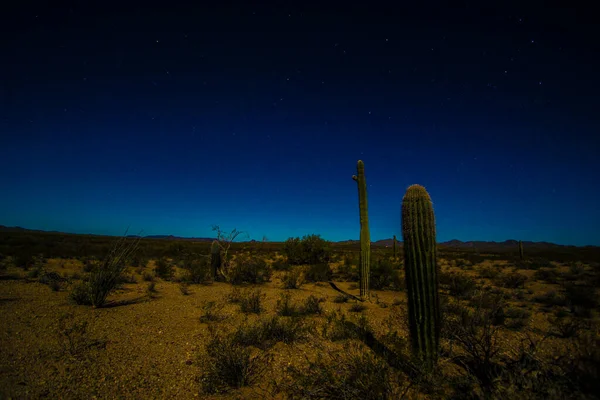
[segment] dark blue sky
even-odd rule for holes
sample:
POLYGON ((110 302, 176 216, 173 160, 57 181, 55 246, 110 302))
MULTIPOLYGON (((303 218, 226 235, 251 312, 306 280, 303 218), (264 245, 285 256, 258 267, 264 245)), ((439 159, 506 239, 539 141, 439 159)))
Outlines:
POLYGON ((161 8, 93 8, 89 5, 22 7, 3 11, 0 101, 0 224, 79 233, 121 234, 129 224, 132 232, 210 237, 212 224, 247 231, 251 238, 277 240, 316 232, 331 241, 359 238, 358 193, 353 176, 358 158, 365 161, 372 240, 400 235, 400 205, 405 189, 414 182, 426 187, 434 203, 439 241, 517 239, 583 245, 600 245, 599 168, 599 45, 590 10, 542 7, 540 3, 482 9, 478 2, 456 3, 452 9, 426 3, 423 9, 348 5, 338 8, 296 6, 283 2, 276 6, 224 3, 218 6, 176 6, 166 1, 161 8))

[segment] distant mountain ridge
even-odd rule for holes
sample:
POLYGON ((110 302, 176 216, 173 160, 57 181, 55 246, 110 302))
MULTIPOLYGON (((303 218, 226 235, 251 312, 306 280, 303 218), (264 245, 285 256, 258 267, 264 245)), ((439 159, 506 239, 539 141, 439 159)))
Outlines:
MULTIPOLYGON (((480 251, 489 251, 505 249, 515 249, 519 241, 511 239, 500 242, 490 241, 462 241, 454 239, 446 242, 439 242, 438 245, 449 248, 460 249, 476 249, 480 251)), ((599 247, 589 245, 585 246, 563 245, 546 242, 523 241, 523 245, 527 248, 538 250, 556 248, 572 248, 577 247, 590 248, 599 247)), ((171 235, 149 235, 140 237, 150 239, 173 240, 207 242, 215 240, 217 238, 199 237, 183 237, 171 235)), ((73 233, 54 231, 49 231, 29 229, 21 227, 11 227, 0 225, 0 232, 23 232, 46 233, 74 234, 73 233)), ((372 242, 372 246, 387 246, 391 247, 393 244, 393 237, 372 242)), ((360 240, 343 240, 334 243, 343 244, 358 244, 360 240)), ((139 235, 127 235, 127 237, 139 237, 139 235)), ((107 235, 88 234, 95 236, 111 236, 107 235)), ((259 242, 253 239, 244 242, 259 242)), ((403 243, 398 239, 399 244, 403 243)))

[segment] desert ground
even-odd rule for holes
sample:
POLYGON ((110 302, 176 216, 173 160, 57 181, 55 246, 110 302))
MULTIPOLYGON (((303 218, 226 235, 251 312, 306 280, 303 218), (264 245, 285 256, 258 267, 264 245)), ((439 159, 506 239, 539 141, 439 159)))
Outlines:
POLYGON ((0 282, 0 398, 136 398, 208 398, 330 398, 347 399, 488 398, 521 399, 596 398, 598 393, 599 343, 597 290, 600 264, 592 261, 553 261, 538 256, 518 261, 513 254, 443 253, 438 257, 440 302, 443 319, 439 360, 433 370, 427 369, 411 356, 406 314, 407 306, 401 252, 396 257, 386 248, 373 248, 370 300, 358 301, 357 249, 332 249, 327 261, 312 265, 291 265, 283 249, 241 250, 231 251, 231 264, 247 275, 234 284, 207 279, 195 284, 185 260, 174 257, 151 258, 128 264, 102 307, 77 304, 75 289, 103 264, 95 257, 39 257, 29 266, 20 266, 15 257, 3 256, 0 282))

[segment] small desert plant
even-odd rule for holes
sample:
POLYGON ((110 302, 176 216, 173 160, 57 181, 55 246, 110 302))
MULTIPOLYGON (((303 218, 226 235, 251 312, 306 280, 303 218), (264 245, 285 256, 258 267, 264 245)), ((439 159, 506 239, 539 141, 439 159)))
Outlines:
POLYGON ((222 321, 228 317, 222 313, 223 308, 223 304, 213 301, 209 301, 203 305, 202 310, 203 308, 203 313, 200 318, 200 322, 206 323, 211 322, 215 322, 222 321))
POLYGON ((88 322, 84 320, 76 320, 73 314, 69 313, 64 313, 59 316, 57 323, 58 337, 62 350, 62 354, 68 354, 72 357, 79 357, 87 350, 91 348, 103 345, 104 341, 90 338, 87 331, 88 322))
POLYGON ((275 310, 277 315, 282 316, 293 316, 298 315, 299 311, 297 306, 291 301, 291 293, 287 292, 280 293, 280 297, 277 301, 275 310))
POLYGON ((494 280, 495 284, 501 287, 513 289, 520 288, 524 288, 524 285, 527 280, 527 276, 516 272, 505 274, 499 274, 494 280))
POLYGON ((310 295, 305 301, 301 308, 301 313, 305 315, 314 314, 322 314, 323 310, 321 304, 319 303, 323 302, 315 296, 314 295, 310 295))
POLYGON ((567 317, 558 315, 549 316, 548 320, 551 326, 550 333, 556 336, 563 338, 567 338, 576 337, 580 331, 586 328, 585 324, 579 319, 574 317, 567 317))
POLYGON ((155 265, 154 271, 156 275, 160 278, 164 280, 169 280, 173 278, 174 272, 174 267, 168 259, 163 257, 156 260, 155 265))
POLYGON ((508 329, 517 331, 520 330, 528 325, 531 314, 528 310, 520 308, 513 308, 511 307, 506 309, 505 314, 506 319, 505 325, 508 329))
POLYGON ((299 268, 293 268, 293 269, 285 273, 281 279, 284 289, 297 289, 301 287, 304 282, 304 275, 303 271, 299 268))
POLYGON ((228 392, 229 390, 251 385, 261 377, 268 366, 272 358, 270 355, 253 355, 251 349, 236 343, 234 337, 230 335, 221 335, 211 328, 210 332, 211 336, 205 347, 205 356, 201 356, 201 364, 205 366, 201 375, 200 380, 202 391, 207 394, 222 393, 228 392))
POLYGON ((567 303, 573 312, 579 316, 586 317, 591 317, 591 310, 598 306, 598 302, 595 287, 583 285, 577 285, 569 283, 564 286, 565 290, 565 296, 567 303))
POLYGON ((286 271, 290 269, 290 264, 285 261, 284 259, 279 258, 272 262, 272 268, 277 271, 286 271))
POLYGON ((259 314, 263 311, 262 305, 262 301, 265 296, 263 292, 259 289, 254 289, 252 290, 246 290, 242 293, 239 304, 240 304, 240 310, 244 313, 252 313, 259 314))
POLYGON ((309 330, 311 326, 299 318, 274 316, 268 316, 257 321, 251 324, 244 323, 236 328, 232 333, 235 343, 245 346, 253 346, 261 349, 266 350, 272 347, 278 342, 282 342, 288 344, 296 342, 303 341, 308 338, 309 330))
POLYGON ((353 303, 349 309, 349 311, 354 312, 361 312, 365 310, 367 308, 362 303, 356 302, 354 303, 353 303))
POLYGON ((447 287, 450 295, 462 299, 466 299, 471 297, 475 292, 477 288, 477 284, 475 280, 468 276, 462 274, 456 273, 439 273, 439 283, 443 286, 447 287))
POLYGON ((534 296, 533 301, 549 306, 562 306, 566 305, 566 300, 564 296, 559 294, 554 290, 547 291, 548 292, 534 296))
POLYGON ((189 283, 185 282, 181 282, 179 285, 180 292, 184 295, 188 295, 190 294, 189 287, 189 283))
POLYGON ((549 283, 558 283, 560 279, 560 277, 556 270, 554 269, 545 268, 541 268, 536 271, 533 276, 535 280, 544 281, 548 282, 549 283))
POLYGON ((83 281, 74 285, 69 295, 70 299, 76 304, 81 305, 92 305, 91 294, 90 286, 88 281, 83 281))
POLYGON ((146 289, 146 293, 151 297, 153 297, 154 294, 157 293, 156 287, 156 283, 154 281, 150 281, 152 282, 149 282, 146 289))
POLYGON ((197 284, 209 282, 212 278, 211 264, 208 258, 194 258, 186 260, 183 264, 183 268, 187 270, 187 272, 184 276, 184 279, 189 282, 197 284))
POLYGON ((372 352, 361 345, 352 342, 344 345, 344 351, 328 351, 322 354, 314 360, 307 359, 306 365, 302 368, 292 365, 286 371, 285 379, 281 386, 281 390, 291 398, 314 399, 334 398, 339 399, 363 399, 367 400, 401 398, 404 390, 400 376, 389 367, 386 362, 376 356, 372 352))
POLYGON ((142 279, 147 282, 153 282, 155 278, 155 275, 152 273, 147 271, 143 273, 142 279))
POLYGON ((336 296, 333 301, 335 303, 344 303, 348 302, 349 298, 349 297, 343 294, 340 294, 336 296))
POLYGON ((482 278, 495 279, 500 272, 496 267, 494 267, 487 266, 482 268, 479 270, 479 274, 482 278))

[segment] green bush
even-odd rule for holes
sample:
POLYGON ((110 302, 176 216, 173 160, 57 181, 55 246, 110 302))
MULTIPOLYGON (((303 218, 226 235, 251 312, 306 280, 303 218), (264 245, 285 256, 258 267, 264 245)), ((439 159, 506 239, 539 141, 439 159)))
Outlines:
POLYGON ((232 284, 239 284, 246 283, 257 284, 267 282, 269 281, 272 275, 272 269, 263 258, 252 254, 238 254, 228 270, 228 282, 232 284))
POLYGON ((370 288, 374 290, 380 290, 389 288, 396 290, 401 290, 405 288, 405 283, 404 279, 401 279, 400 272, 392 261, 384 258, 377 258, 371 261, 370 278, 370 288))
POLYGON ((319 236, 320 235, 305 235, 302 239, 298 238, 289 238, 284 244, 284 252, 286 255, 289 263, 293 265, 312 264, 326 263, 330 261, 331 255, 330 244, 319 236))
POLYGON ((332 271, 328 263, 320 263, 318 264, 312 264, 306 267, 304 271, 305 280, 309 282, 325 282, 331 280, 332 275, 332 271))
POLYGON ((169 260, 164 257, 159 258, 161 259, 156 260, 155 265, 154 271, 156 275, 160 278, 164 280, 172 280, 174 273, 174 267, 169 260))

